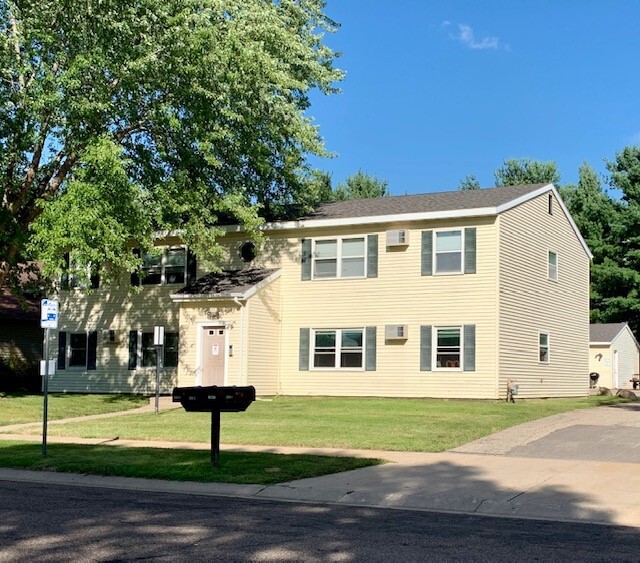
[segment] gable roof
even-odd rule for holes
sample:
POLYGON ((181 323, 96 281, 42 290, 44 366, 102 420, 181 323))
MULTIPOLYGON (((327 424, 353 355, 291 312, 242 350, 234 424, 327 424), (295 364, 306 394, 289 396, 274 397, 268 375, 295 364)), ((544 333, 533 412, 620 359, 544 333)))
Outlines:
POLYGON ((362 199, 329 202, 318 205, 312 213, 299 219, 301 220, 316 219, 328 219, 368 217, 410 214, 418 212, 434 212, 457 211, 488 208, 497 208, 548 185, 546 184, 525 185, 498 187, 474 190, 460 190, 444 192, 362 199))
MULTIPOLYGON (((587 245, 560 196, 553 184, 532 184, 528 185, 506 186, 473 190, 459 190, 434 193, 341 201, 320 204, 309 214, 292 221, 286 221, 266 223, 262 228, 263 231, 323 227, 333 227, 404 222, 426 220, 495 216, 528 201, 547 193, 553 194, 589 259, 593 257, 587 245)), ((228 227, 229 231, 242 231, 241 226, 228 227)))
POLYGON ((622 322, 618 323, 612 323, 590 324, 590 344, 611 344, 619 335, 623 330, 627 329, 636 343, 636 345, 640 347, 635 337, 635 336, 626 322, 622 322))
POLYGON ((175 301, 202 300, 247 299, 260 289, 280 276, 280 269, 264 269, 254 268, 245 270, 224 270, 217 272, 211 272, 191 283, 170 296, 175 301))

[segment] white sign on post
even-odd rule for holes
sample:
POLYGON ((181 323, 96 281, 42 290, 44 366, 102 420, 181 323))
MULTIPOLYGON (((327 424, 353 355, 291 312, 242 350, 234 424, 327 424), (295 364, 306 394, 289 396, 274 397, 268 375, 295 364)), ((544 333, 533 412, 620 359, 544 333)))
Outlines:
POLYGON ((155 326, 154 329, 154 346, 160 346, 164 345, 164 326, 155 326))
POLYGON ((57 300, 43 299, 41 301, 41 328, 50 329, 58 329, 58 320, 59 304, 57 300))

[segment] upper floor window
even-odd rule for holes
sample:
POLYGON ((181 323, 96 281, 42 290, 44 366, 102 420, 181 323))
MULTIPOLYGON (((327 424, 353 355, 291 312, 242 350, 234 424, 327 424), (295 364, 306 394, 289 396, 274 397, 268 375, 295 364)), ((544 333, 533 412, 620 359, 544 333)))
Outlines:
POLYGON ((186 257, 186 248, 182 246, 174 246, 166 249, 161 254, 151 253, 142 255, 141 280, 142 285, 177 284, 185 283, 187 262, 186 257))
POLYGON ((313 241, 313 250, 312 254, 314 279, 337 278, 354 278, 365 277, 365 237, 360 237, 350 238, 322 239, 313 241))
POLYGON ((436 274, 441 274, 462 273, 463 241, 462 230, 448 230, 446 231, 436 231, 435 235, 434 270, 436 274))
POLYGON ((314 331, 313 367, 319 369, 325 368, 330 369, 361 369, 364 367, 363 362, 364 355, 363 338, 363 329, 338 329, 336 330, 318 330, 314 331))
POLYGON ((79 289, 94 289, 99 287, 99 278, 96 267, 92 265, 82 265, 78 262, 76 253, 70 252, 65 254, 64 259, 65 264, 61 278, 61 288, 67 290, 72 288, 79 289))
POLYGON ((558 256, 556 252, 550 251, 548 253, 548 278, 553 281, 558 281, 558 256))
POLYGON ((248 263, 252 262, 255 258, 257 252, 255 243, 251 241, 246 241, 241 244, 239 248, 239 254, 241 258, 244 262, 248 263))

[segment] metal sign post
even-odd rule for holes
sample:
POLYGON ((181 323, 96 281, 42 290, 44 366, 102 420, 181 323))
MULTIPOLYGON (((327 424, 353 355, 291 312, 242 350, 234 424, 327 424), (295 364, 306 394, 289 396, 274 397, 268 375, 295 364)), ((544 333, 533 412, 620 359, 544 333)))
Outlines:
POLYGON ((164 341, 164 326, 154 326, 154 344, 156 351, 156 374, 155 397, 155 414, 159 414, 160 376, 160 370, 162 366, 162 361, 164 341))
POLYGON ((43 424, 42 447, 42 456, 45 457, 47 453, 47 434, 48 412, 48 393, 49 367, 49 329, 58 329, 58 317, 59 305, 58 301, 47 299, 41 299, 41 328, 45 328, 45 339, 43 385, 43 424))

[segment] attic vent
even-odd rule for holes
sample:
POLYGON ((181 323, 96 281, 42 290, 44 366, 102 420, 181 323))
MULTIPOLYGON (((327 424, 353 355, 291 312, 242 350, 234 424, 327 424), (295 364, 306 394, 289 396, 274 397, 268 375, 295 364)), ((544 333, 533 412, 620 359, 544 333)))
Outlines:
POLYGON ((409 231, 402 229, 397 229, 395 230, 390 230, 386 232, 387 238, 387 246, 405 246, 409 244, 409 231))
POLYGON ((408 337, 408 325, 385 325, 385 340, 406 340, 408 337))

